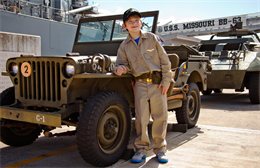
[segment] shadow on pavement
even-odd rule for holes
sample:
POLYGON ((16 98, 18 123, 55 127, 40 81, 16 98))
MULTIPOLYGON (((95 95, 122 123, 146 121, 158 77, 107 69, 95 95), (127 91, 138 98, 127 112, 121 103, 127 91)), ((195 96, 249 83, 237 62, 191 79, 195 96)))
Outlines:
MULTIPOLYGON (((2 147, 0 153, 1 151, 1 167, 7 166, 16 163, 22 162, 29 159, 33 159, 34 157, 45 156, 49 153, 76 145, 76 136, 70 136, 56 137, 48 138, 41 135, 35 142, 29 145, 21 147, 2 147)), ((43 159, 37 160, 24 165, 24 167, 94 167, 87 163, 81 158, 77 149, 75 149, 47 157, 43 159)), ((172 152, 176 148, 185 144, 197 137, 199 133, 202 133, 198 127, 194 127, 196 128, 189 129, 186 133, 178 132, 167 131, 167 136, 166 136, 168 152, 172 152)), ((151 143, 148 154, 149 160, 147 158, 147 162, 143 162, 139 164, 130 164, 131 166, 136 167, 158 167, 159 165, 158 161, 154 154, 152 149, 153 141, 151 131, 152 121, 148 126, 148 130, 151 143)), ((130 138, 130 142, 128 148, 133 148, 133 144, 136 137, 135 129, 132 129, 132 133, 130 138)), ((132 162, 130 160, 123 162, 132 162)))
POLYGON ((224 93, 220 94, 218 93, 214 93, 210 95, 201 95, 201 104, 203 109, 209 109, 226 110, 228 106, 229 107, 231 108, 231 111, 235 111, 240 109, 243 108, 247 108, 247 111, 251 111, 260 110, 260 105, 258 104, 252 104, 250 101, 248 93, 241 93, 237 92, 239 93, 232 93, 234 94, 228 93, 224 93))
POLYGON ((167 166, 171 167, 171 163, 170 162, 174 162, 174 158, 172 158, 173 152, 174 154, 174 149, 175 149, 191 141, 197 137, 198 137, 198 134, 202 134, 205 133, 201 131, 201 128, 197 127, 190 129, 185 133, 168 131, 167 132, 166 141, 167 139, 167 153, 166 153, 169 159, 169 161, 168 163, 159 163, 154 153, 152 148, 153 142, 151 135, 151 123, 149 126, 149 132, 151 143, 147 156, 148 157, 142 161, 144 162, 138 163, 132 163, 131 160, 129 160, 124 163, 117 166, 112 166, 115 167, 137 167, 152 168, 156 168, 164 165, 167 166))

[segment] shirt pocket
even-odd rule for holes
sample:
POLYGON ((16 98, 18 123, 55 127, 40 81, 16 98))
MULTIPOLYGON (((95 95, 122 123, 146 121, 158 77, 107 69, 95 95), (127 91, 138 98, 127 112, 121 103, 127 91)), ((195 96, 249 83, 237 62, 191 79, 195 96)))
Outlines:
POLYGON ((156 49, 154 48, 150 49, 145 50, 144 57, 149 60, 153 59, 158 57, 158 54, 156 49))

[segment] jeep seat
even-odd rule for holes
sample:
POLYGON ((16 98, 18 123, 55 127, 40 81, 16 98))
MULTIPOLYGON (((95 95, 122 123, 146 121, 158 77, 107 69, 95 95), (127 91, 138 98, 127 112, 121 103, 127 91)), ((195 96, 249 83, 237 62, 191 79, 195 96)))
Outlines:
POLYGON ((175 54, 168 54, 169 59, 171 63, 171 70, 174 70, 178 68, 179 63, 179 59, 178 55, 174 53, 175 54))
MULTIPOLYGON (((177 76, 175 71, 178 71, 179 61, 179 57, 178 55, 174 53, 175 54, 168 54, 169 59, 171 63, 172 76, 175 81, 177 76)), ((168 91, 167 92, 167 96, 171 96, 172 95, 172 91, 174 87, 174 82, 172 82, 169 87, 168 91)))

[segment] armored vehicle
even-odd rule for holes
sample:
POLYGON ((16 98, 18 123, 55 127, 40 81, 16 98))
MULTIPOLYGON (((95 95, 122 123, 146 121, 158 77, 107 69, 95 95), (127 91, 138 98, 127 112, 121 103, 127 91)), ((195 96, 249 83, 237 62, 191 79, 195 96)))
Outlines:
POLYGON ((249 89, 249 96, 251 103, 258 104, 260 103, 260 40, 258 36, 255 32, 242 29, 242 23, 240 22, 235 25, 231 25, 231 30, 226 32, 221 32, 211 36, 210 40, 204 40, 198 45, 197 50, 204 55, 209 57, 212 67, 211 75, 208 76, 208 89, 201 92, 205 95, 210 95, 213 89, 216 93, 221 93, 223 89, 234 89, 239 92, 244 91, 245 88, 249 89))
MULTIPOLYGON (((1 94, 1 104, 0 108, 1 126, 1 141, 6 144, 12 146, 20 146, 27 145, 35 141, 43 130, 45 136, 52 137, 57 135, 50 132, 52 130, 63 125, 74 126, 76 128, 75 132, 62 134, 71 134, 76 132, 77 144, 79 152, 83 159, 96 166, 107 166, 112 164, 122 157, 127 148, 129 140, 132 122, 132 118, 134 115, 134 98, 132 86, 133 75, 127 74, 120 76, 114 75, 112 72, 116 59, 117 51, 121 43, 129 33, 122 28, 122 15, 107 16, 81 19, 79 23, 72 52, 60 57, 53 57, 22 55, 19 57, 8 59, 6 63, 6 72, 2 72, 2 75, 9 76, 14 86, 4 90, 1 94)), ((180 46, 165 46, 172 64, 173 76, 176 82, 174 87, 172 86, 168 93, 168 106, 169 110, 175 110, 178 123, 183 124, 187 124, 188 128, 194 127, 199 117, 200 109, 200 90, 206 90, 207 75, 210 68, 209 58, 201 55, 198 51, 186 45, 180 46)), ((155 33, 159 11, 142 13, 143 26, 141 30, 155 33)))

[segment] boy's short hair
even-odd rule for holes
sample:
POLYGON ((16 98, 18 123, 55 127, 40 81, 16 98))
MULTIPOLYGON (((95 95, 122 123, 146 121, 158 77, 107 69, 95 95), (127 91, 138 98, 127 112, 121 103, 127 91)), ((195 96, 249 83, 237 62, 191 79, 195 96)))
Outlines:
POLYGON ((128 18, 132 15, 138 15, 141 19, 141 15, 138 10, 134 9, 135 8, 131 8, 127 10, 124 12, 123 19, 124 24, 126 20, 127 21, 128 18))

